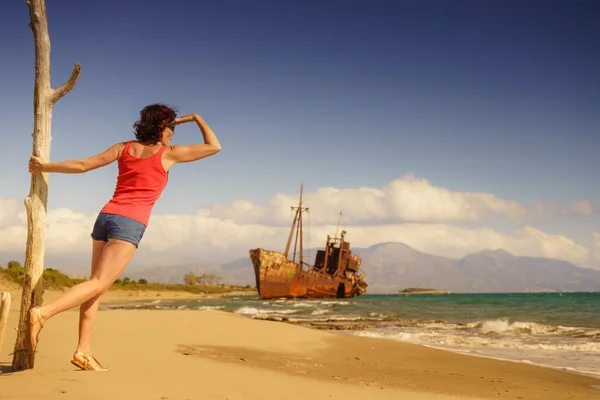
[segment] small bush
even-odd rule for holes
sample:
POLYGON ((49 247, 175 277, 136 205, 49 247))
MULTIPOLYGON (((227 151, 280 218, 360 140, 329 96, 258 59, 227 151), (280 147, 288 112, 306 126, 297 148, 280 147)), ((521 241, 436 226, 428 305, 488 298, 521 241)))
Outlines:
MULTIPOLYGON (((243 286, 226 285, 221 283, 217 283, 218 279, 214 279, 215 283, 213 285, 199 284, 165 284, 148 282, 147 279, 141 278, 136 282, 127 277, 122 280, 118 278, 111 287, 111 290, 116 290, 165 291, 181 291, 196 294, 217 294, 226 293, 234 291, 252 291, 255 289, 249 285, 243 286)), ((71 278, 57 270, 52 268, 46 268, 43 272, 43 289, 60 290, 71 287, 87 280, 79 278, 77 279, 71 278)), ((0 280, 5 280, 22 286, 25 274, 25 268, 17 261, 10 261, 5 269, 0 267, 0 280)))

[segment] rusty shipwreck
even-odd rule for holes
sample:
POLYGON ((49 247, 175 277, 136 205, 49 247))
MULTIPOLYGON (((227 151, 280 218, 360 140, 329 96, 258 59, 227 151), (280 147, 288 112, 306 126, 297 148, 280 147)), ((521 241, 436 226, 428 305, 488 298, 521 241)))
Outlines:
POLYGON ((281 298, 349 298, 365 293, 368 286, 364 279, 364 275, 360 269, 361 259, 350 251, 350 242, 345 241, 345 231, 342 231, 340 237, 327 235, 325 246, 324 250, 317 250, 314 266, 304 261, 303 250, 302 215, 309 210, 302 203, 302 187, 301 187, 298 207, 291 207, 295 214, 284 253, 258 248, 249 251, 255 274, 257 291, 262 299, 281 298), (296 235, 292 259, 288 257, 295 230, 296 235), (299 256, 296 261, 296 249, 299 256))

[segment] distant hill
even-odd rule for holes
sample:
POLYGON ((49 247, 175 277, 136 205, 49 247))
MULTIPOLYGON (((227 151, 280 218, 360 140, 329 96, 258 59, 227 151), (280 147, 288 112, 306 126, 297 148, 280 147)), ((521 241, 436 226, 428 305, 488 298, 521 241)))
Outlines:
POLYGON ((461 290, 484 291, 488 292, 509 291, 596 291, 600 290, 600 271, 582 268, 565 261, 538 257, 521 257, 515 256, 503 250, 490 251, 490 250, 480 252, 468 255, 458 261, 457 266, 469 279, 468 285, 460 285, 461 290))
POLYGON ((357 249, 356 254, 361 256, 369 285, 369 292, 381 292, 394 293, 403 288, 410 287, 429 287, 452 292, 531 292, 554 291, 600 291, 600 271, 578 267, 566 261, 544 258, 515 256, 503 250, 487 250, 470 254, 460 259, 454 259, 422 253, 402 243, 383 243, 364 249, 357 249))
POLYGON ((408 288, 398 291, 398 294, 451 294, 451 292, 430 288, 408 288))
POLYGON ((365 271, 369 293, 377 292, 394 293, 403 288, 410 287, 421 287, 436 288, 442 290, 455 291, 467 279, 458 268, 456 260, 444 257, 419 252, 411 247, 402 243, 383 243, 362 249, 355 249, 355 253, 362 258, 361 268, 365 271))
MULTIPOLYGON (((558 291, 600 291, 600 271, 578 267, 569 262, 547 258, 515 256, 503 250, 487 250, 470 254, 460 259, 455 259, 423 253, 403 243, 389 242, 374 245, 367 248, 353 248, 353 252, 362 258, 362 267, 369 285, 367 293, 396 293, 400 290, 411 287, 434 288, 444 291, 459 292, 529 292, 558 291)), ((223 278, 223 282, 236 285, 256 285, 252 266, 249 256, 226 263, 216 264, 205 264, 201 263, 184 265, 129 268, 124 276, 134 279, 145 278, 152 282, 167 283, 182 283, 184 275, 191 271, 198 275, 204 273, 214 274, 223 278)), ((316 249, 306 249, 305 258, 311 262, 315 259, 316 249)))
MULTIPOLYGON (((236 259, 230 262, 221 264, 191 264, 171 266, 163 266, 148 268, 131 268, 127 270, 126 275, 133 279, 145 278, 152 282, 167 283, 181 283, 185 274, 191 271, 197 275, 204 273, 217 275, 223 278, 223 283, 242 286, 248 284, 253 286, 256 284, 252 265, 249 255, 248 257, 236 259)), ((317 249, 304 249, 304 258, 313 262, 315 257, 317 249)))

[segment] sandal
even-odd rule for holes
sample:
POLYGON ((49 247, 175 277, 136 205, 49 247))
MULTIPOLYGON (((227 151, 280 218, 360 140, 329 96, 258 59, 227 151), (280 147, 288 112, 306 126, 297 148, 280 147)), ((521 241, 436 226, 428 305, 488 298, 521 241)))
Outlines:
POLYGON ((30 343, 32 351, 35 353, 38 342, 38 337, 40 333, 44 326, 39 307, 35 307, 29 310, 29 320, 30 326, 29 324, 30 343), (39 323, 40 329, 34 338, 33 333, 33 328, 36 323, 39 323))
POLYGON ((104 367, 93 355, 87 355, 81 352, 76 352, 73 357, 71 363, 82 370, 97 371, 109 371, 109 369, 104 367), (96 362, 102 369, 98 370, 89 365, 92 360, 96 362), (75 354, 81 356, 84 360, 83 364, 75 358, 75 354))

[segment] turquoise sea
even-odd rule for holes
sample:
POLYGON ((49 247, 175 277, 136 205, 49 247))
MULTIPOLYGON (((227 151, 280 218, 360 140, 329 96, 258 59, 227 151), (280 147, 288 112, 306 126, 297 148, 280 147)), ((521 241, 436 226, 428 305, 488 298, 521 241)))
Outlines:
POLYGON ((139 303, 128 307, 168 309, 219 310, 240 314, 249 318, 279 320, 319 329, 334 329, 338 332, 414 343, 468 354, 542 365, 600 377, 600 293, 509 293, 503 294, 392 295, 365 295, 350 299, 334 299, 262 300, 256 296, 236 296, 225 298, 188 301, 155 301, 151 303, 139 303))

